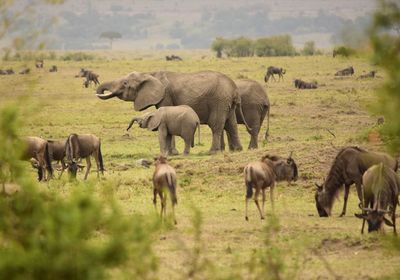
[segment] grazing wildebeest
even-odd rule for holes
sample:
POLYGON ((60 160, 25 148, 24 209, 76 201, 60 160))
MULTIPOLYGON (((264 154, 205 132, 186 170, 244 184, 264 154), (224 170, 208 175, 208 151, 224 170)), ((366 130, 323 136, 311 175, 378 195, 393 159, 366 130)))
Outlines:
POLYGON ((354 74, 354 69, 351 65, 350 67, 344 69, 336 72, 335 75, 336 76, 350 76, 354 74))
POLYGON ((36 60, 35 64, 36 68, 43 68, 44 64, 44 61, 42 60, 36 60))
POLYGON ((373 78, 374 78, 376 74, 377 71, 373 70, 366 74, 360 75, 357 79, 373 78))
POLYGON ((396 171, 398 167, 398 163, 397 160, 386 154, 381 153, 369 152, 358 147, 345 147, 337 155, 331 167, 327 177, 322 186, 317 184, 317 190, 315 194, 316 207, 320 217, 327 217, 331 215, 332 206, 337 193, 342 186, 345 185, 344 202, 343 209, 340 215, 341 217, 345 215, 350 186, 355 183, 360 202, 362 198, 361 191, 362 177, 365 171, 374 164, 383 163, 387 165, 391 168, 396 171))
POLYGON ((86 87, 88 87, 92 81, 95 85, 96 85, 100 84, 98 79, 99 75, 89 70, 87 70, 83 68, 82 67, 80 71, 77 76, 78 77, 82 77, 86 78, 86 82, 85 80, 84 85, 86 87))
POLYGON ((317 87, 317 83, 315 82, 305 82, 299 79, 295 79, 294 82, 295 87, 299 89, 316 89, 317 87))
POLYGON ((11 68, 5 70, 7 74, 7 75, 11 75, 15 73, 13 69, 11 68))
POLYGON ((67 166, 65 162, 65 158, 66 154, 65 150, 66 144, 66 140, 57 141, 51 140, 47 140, 49 149, 50 160, 53 161, 60 162, 61 164, 61 171, 59 175, 60 179, 65 169, 67 169, 67 166))
POLYGON ((47 141, 39 137, 26 137, 24 143, 25 141, 25 150, 23 154, 21 159, 30 161, 33 157, 37 163, 38 175, 38 181, 46 180, 46 169, 48 173, 47 179, 50 179, 52 177, 53 173, 50 156, 49 153, 49 149, 47 141))
POLYGON ((7 72, 4 70, 0 69, 0 75, 7 75, 7 72))
POLYGON ((22 70, 18 73, 21 74, 29 74, 30 72, 30 68, 26 68, 22 70))
POLYGON ((52 65, 52 66, 49 70, 49 72, 57 72, 58 70, 57 66, 56 65, 52 65))
POLYGON ((182 61, 182 58, 178 56, 174 55, 170 55, 172 56, 166 56, 166 60, 169 61, 182 61))
POLYGON ((364 206, 362 214, 355 214, 356 217, 363 219, 361 233, 364 233, 365 220, 367 220, 368 226, 368 232, 379 230, 382 226, 382 222, 393 227, 394 234, 397 235, 396 226, 396 207, 399 202, 398 195, 399 197, 400 180, 396 173, 389 167, 381 163, 379 163, 370 167, 364 174, 362 180, 364 206), (392 221, 388 220, 384 215, 390 212, 392 221))
POLYGON ((275 186, 275 182, 285 180, 289 182, 298 180, 298 170, 295 161, 289 156, 286 160, 280 157, 276 156, 265 155, 258 161, 249 163, 244 169, 246 192, 245 219, 248 220, 248 201, 253 195, 253 188, 256 188, 254 199, 256 205, 259 211, 261 219, 264 219, 265 191, 269 186, 270 190, 270 197, 272 208, 273 206, 273 191, 275 186), (258 197, 261 190, 262 192, 262 210, 259 205, 258 197))
POLYGON ((251 130, 247 129, 247 131, 251 137, 248 148, 250 149, 254 149, 258 148, 258 136, 264 119, 267 115, 267 129, 264 136, 265 140, 267 140, 269 133, 270 103, 266 91, 262 85, 258 82, 253 80, 247 79, 241 79, 234 82, 236 83, 241 101, 240 106, 241 107, 237 106, 236 111, 236 118, 238 124, 244 124, 244 118, 251 130), (243 114, 239 111, 242 110, 243 114))
POLYGON ((70 134, 66 142, 65 150, 68 168, 69 173, 75 178, 79 166, 77 163, 79 159, 85 158, 87 164, 86 168, 86 172, 84 177, 85 181, 90 171, 91 165, 90 156, 93 156, 95 159, 97 167, 97 175, 99 178, 99 170, 104 174, 104 170, 103 161, 101 150, 101 143, 99 138, 94 135, 90 134, 70 134))
POLYGON ((276 73, 279 77, 278 81, 282 78, 283 81, 283 74, 287 73, 286 72, 283 68, 273 67, 275 66, 269 66, 267 69, 264 79, 264 80, 266 84, 271 76, 276 82, 276 80, 274 76, 276 73))
POLYGON ((177 183, 176 177, 176 173, 173 167, 170 166, 167 162, 167 158, 161 155, 155 159, 155 170, 153 176, 153 202, 155 209, 156 207, 157 194, 159 195, 161 202, 161 210, 160 215, 162 219, 164 212, 164 218, 166 215, 166 198, 165 189, 168 189, 169 193, 171 197, 172 207, 172 213, 174 222, 176 225, 175 213, 174 208, 177 203, 176 187, 177 183))

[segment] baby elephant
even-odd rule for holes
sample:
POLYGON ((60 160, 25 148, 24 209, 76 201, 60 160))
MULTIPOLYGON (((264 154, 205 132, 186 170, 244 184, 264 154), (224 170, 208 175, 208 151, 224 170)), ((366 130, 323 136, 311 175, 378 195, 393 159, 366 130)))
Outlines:
POLYGON ((176 178, 176 173, 173 167, 170 166, 167 162, 167 158, 161 155, 155 159, 155 170, 153 176, 153 196, 154 194, 153 201, 154 206, 156 209, 156 203, 157 195, 159 195, 161 202, 161 212, 160 214, 161 218, 166 216, 166 202, 165 189, 168 189, 171 197, 172 207, 172 212, 175 225, 176 223, 174 208, 177 203, 176 188, 177 181, 176 178))
POLYGON ((194 135, 197 127, 198 129, 198 137, 200 143, 200 121, 198 116, 192 108, 186 105, 182 105, 178 106, 172 106, 162 107, 155 111, 142 116, 133 118, 126 130, 130 129, 134 122, 137 122, 141 128, 146 128, 152 131, 158 130, 158 134, 161 154, 167 155, 171 144, 172 136, 174 135, 181 136, 185 143, 184 155, 188 155, 190 151, 190 147, 194 147, 194 135))

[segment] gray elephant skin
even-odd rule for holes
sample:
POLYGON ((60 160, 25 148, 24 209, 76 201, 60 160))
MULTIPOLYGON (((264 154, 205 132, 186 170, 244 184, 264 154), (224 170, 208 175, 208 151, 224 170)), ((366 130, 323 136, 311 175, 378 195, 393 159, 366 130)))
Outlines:
POLYGON ((190 107, 186 105, 182 105, 178 106, 174 106, 160 107, 157 111, 148 113, 140 117, 136 117, 132 119, 127 129, 128 131, 133 123, 137 122, 141 128, 146 128, 151 131, 158 131, 158 134, 160 146, 160 151, 162 155, 168 155, 169 149, 171 145, 172 136, 174 135, 182 137, 185 143, 184 155, 189 155, 191 147, 194 147, 194 138, 197 127, 198 129, 199 143, 200 141, 200 120, 194 110, 190 107))
POLYGON ((196 112, 200 120, 201 124, 208 124, 212 131, 212 145, 210 149, 210 153, 214 153, 222 150, 221 140, 224 128, 228 135, 229 146, 231 150, 243 150, 238 136, 236 115, 235 112, 236 107, 240 105, 240 99, 236 85, 231 79, 222 73, 210 71, 206 71, 191 73, 182 73, 163 71, 158 72, 146 73, 133 72, 124 77, 113 81, 102 83, 97 89, 97 96, 104 100, 116 97, 125 101, 134 102, 134 110, 141 111, 151 106, 158 108, 168 106, 188 105, 196 112), (110 91, 106 95, 104 91, 110 91))
MULTIPOLYGON (((241 106, 244 117, 247 123, 251 130, 247 130, 251 137, 248 149, 254 149, 258 148, 258 135, 260 131, 263 121, 267 115, 267 129, 265 135, 266 140, 270 132, 269 131, 270 103, 266 92, 264 88, 261 84, 256 81, 248 79, 242 79, 234 81, 238 88, 239 94, 241 101, 241 106)), ((245 124, 240 111, 240 108, 236 108, 236 115, 238 124, 245 124)))

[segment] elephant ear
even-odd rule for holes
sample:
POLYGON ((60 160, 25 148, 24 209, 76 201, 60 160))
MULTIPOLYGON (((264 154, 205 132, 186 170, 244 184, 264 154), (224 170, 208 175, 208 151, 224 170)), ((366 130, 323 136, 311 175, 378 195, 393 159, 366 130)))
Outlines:
POLYGON ((137 95, 134 101, 134 108, 136 111, 140 111, 144 110, 149 107, 158 104, 164 98, 165 94, 165 86, 156 78, 148 74, 141 74, 141 81, 137 88, 137 95))
POLYGON ((146 127, 148 130, 153 131, 158 130, 158 128, 160 124, 162 119, 162 115, 160 112, 156 111, 145 116, 145 117, 143 120, 142 127, 146 127))

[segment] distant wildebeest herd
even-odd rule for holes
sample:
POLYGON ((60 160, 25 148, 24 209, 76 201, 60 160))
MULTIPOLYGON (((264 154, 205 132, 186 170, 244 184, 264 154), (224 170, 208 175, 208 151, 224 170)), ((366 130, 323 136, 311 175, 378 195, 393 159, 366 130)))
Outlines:
MULTIPOLYGON (((237 124, 243 124, 250 135, 249 149, 257 149, 259 132, 266 116, 268 123, 264 138, 268 140, 269 130, 270 103, 264 86, 256 81, 248 79, 232 80, 222 73, 213 71, 203 71, 192 73, 180 73, 167 71, 145 72, 134 72, 114 80, 100 83, 96 73, 82 68, 77 76, 85 78, 84 86, 97 85, 96 96, 103 100, 117 98, 134 104, 134 110, 139 111, 155 106, 157 110, 132 119, 127 127, 128 131, 136 121, 140 128, 158 132, 160 155, 154 158, 155 168, 153 175, 153 202, 155 206, 158 195, 161 201, 161 217, 166 215, 166 196, 168 192, 172 203, 172 213, 177 202, 177 176, 173 167, 167 163, 167 155, 177 155, 174 136, 180 136, 185 142, 184 155, 188 155, 194 144, 196 130, 203 124, 207 124, 212 130, 212 141, 209 153, 213 154, 225 150, 224 134, 226 133, 229 151, 241 151, 242 147, 238 134, 237 124)), ((323 184, 317 186, 315 197, 316 208, 320 217, 331 216, 333 202, 339 190, 344 186, 344 203, 341 216, 345 216, 350 186, 355 183, 360 202, 359 207, 362 212, 355 215, 363 220, 362 231, 366 220, 369 232, 381 229, 383 223, 392 227, 396 234, 396 207, 398 203, 400 181, 397 175, 398 161, 387 154, 369 152, 358 147, 347 147, 339 151, 323 184), (390 215, 391 219, 386 218, 386 214, 390 215)), ((29 137, 25 140, 27 149, 23 158, 30 161, 38 171, 38 180, 47 180, 54 177, 52 161, 61 162, 59 178, 66 169, 72 177, 76 177, 79 168, 84 169, 80 161, 86 158, 86 171, 84 179, 88 177, 91 167, 90 156, 94 157, 97 167, 97 176, 105 172, 100 139, 92 134, 71 134, 62 141, 45 140, 37 137, 29 137)), ((299 178, 298 166, 290 153, 288 158, 267 154, 256 161, 248 163, 244 168, 245 198, 245 219, 248 220, 248 201, 253 198, 262 220, 265 218, 264 206, 266 198, 266 191, 269 187, 271 204, 273 208, 273 194, 276 183, 282 181, 292 182, 299 178), (260 193, 262 197, 261 207, 258 200, 260 193)), ((280 80, 287 71, 282 68, 270 66, 264 76, 265 84, 271 78, 275 80, 274 75, 278 75, 280 80)), ((296 89, 317 89, 317 82, 308 83, 296 78, 294 82, 296 89)), ((353 66, 337 72, 334 76, 345 76, 354 74, 353 66)), ((359 78, 374 78, 376 70, 359 78)), ((197 135, 200 143, 200 130, 197 135)), ((173 218, 176 224, 174 213, 173 218)))

